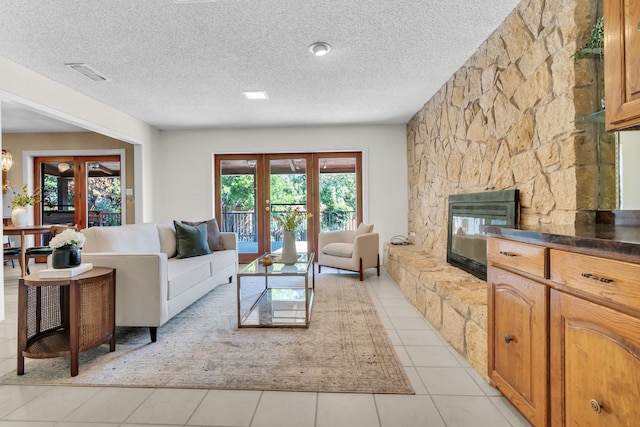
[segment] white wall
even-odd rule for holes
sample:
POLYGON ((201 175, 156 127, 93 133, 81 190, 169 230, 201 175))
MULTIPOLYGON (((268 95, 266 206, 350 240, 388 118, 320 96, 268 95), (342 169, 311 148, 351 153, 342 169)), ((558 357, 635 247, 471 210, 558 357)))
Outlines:
POLYGON ((154 145, 158 135, 158 131, 140 120, 121 112, 19 65, 0 57, 0 101, 16 103, 44 115, 67 122, 94 132, 134 144, 136 177, 135 202, 137 223, 148 219, 149 213, 147 207, 151 205, 151 176, 154 165, 152 159, 154 145))
MULTIPOLYGON (((145 219, 150 209, 152 192, 150 188, 152 184, 151 175, 153 171, 153 149, 158 133, 156 129, 133 117, 114 109, 19 65, 0 57, 0 114, 4 102, 16 103, 45 115, 79 126, 91 131, 136 144, 135 168, 136 172, 136 222, 145 219)), ((4 320, 4 287, 0 287, 0 320, 4 320)), ((0 262, 0 274, 4 274, 3 267, 4 263, 0 262)), ((3 142, 0 136, 0 149, 3 142)))
POLYGON ((363 215, 364 221, 372 223, 380 234, 381 244, 397 234, 407 235, 408 196, 407 191, 406 127, 402 125, 384 126, 360 126, 293 128, 242 129, 187 131, 161 131, 159 149, 156 153, 156 172, 154 176, 154 195, 153 220, 157 222, 170 221, 176 219, 195 220, 211 218, 214 214, 213 155, 218 154, 241 153, 267 153, 341 151, 363 151, 364 198, 363 215))
POLYGON ((623 131, 618 133, 619 139, 619 178, 620 198, 619 209, 632 210, 640 210, 640 167, 637 165, 640 160, 640 131, 623 131))

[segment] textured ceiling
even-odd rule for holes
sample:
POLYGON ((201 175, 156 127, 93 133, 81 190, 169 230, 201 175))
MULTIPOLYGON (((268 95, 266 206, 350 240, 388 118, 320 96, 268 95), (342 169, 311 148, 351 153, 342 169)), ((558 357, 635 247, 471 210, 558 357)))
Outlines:
MULTIPOLYGON (((1 0, 0 5, 0 55, 154 126, 161 129, 369 124, 404 124, 438 90, 518 4, 519 0, 341 0, 223 0, 179 5, 174 0, 1 0), (63 65, 72 62, 85 62, 109 79, 105 82, 94 82, 63 65), (331 53, 323 57, 314 57, 307 47, 318 40, 332 45, 331 53), (266 90, 269 100, 247 101, 242 90, 266 90)), ((3 131, 21 131, 14 126, 22 112, 3 105, 3 131)))

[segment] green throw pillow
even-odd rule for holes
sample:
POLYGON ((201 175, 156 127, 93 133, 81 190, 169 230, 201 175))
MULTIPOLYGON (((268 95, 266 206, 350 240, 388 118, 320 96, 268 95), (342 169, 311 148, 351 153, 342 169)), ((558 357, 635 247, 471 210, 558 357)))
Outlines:
POLYGON ((174 221, 174 224, 176 232, 176 242, 177 252, 176 259, 185 258, 203 255, 211 253, 207 240, 207 227, 205 223, 193 226, 185 224, 178 221, 174 221))
POLYGON ((225 249, 222 243, 220 231, 216 220, 214 218, 209 220, 203 221, 192 222, 188 221, 182 221, 183 224, 192 225, 206 224, 207 228, 207 239, 209 247, 211 251, 217 251, 225 249))

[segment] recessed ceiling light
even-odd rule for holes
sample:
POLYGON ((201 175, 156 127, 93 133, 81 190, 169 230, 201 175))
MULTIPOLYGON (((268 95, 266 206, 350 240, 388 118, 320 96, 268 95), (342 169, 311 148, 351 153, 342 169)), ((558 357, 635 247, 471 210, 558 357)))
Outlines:
POLYGON ((309 48, 310 52, 314 54, 316 56, 323 56, 330 52, 331 48, 331 47, 328 43, 322 42, 316 42, 309 46, 309 48))
POLYGON ((265 91, 257 90, 245 90, 247 91, 243 91, 243 93, 248 100, 264 100, 268 99, 268 95, 265 91))
POLYGON ((68 67, 90 79, 96 81, 108 81, 108 79, 97 71, 85 63, 65 63, 64 65, 68 67))

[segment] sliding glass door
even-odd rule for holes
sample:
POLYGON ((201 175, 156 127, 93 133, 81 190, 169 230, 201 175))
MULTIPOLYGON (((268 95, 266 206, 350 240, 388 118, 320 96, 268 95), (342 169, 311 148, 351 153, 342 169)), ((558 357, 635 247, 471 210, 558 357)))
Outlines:
POLYGON ((325 153, 316 156, 317 166, 318 197, 319 201, 316 227, 320 232, 346 230, 356 230, 362 218, 362 205, 361 158, 360 153, 325 153))
MULTIPOLYGON (((309 205, 308 196, 311 192, 308 174, 311 157, 307 155, 266 155, 265 161, 267 162, 269 175, 268 180, 268 196, 265 201, 265 212, 270 212, 269 219, 265 232, 269 241, 269 252, 276 252, 281 250, 283 241, 283 230, 275 220, 290 211, 296 210, 305 215, 314 210, 309 205)), ((309 232, 308 227, 309 221, 303 221, 294 232, 298 252, 308 252, 314 243, 309 241, 309 236, 314 234, 309 232)))
POLYGON ((216 217, 219 223, 221 231, 237 233, 239 258, 240 262, 246 262, 256 258, 260 254, 266 251, 261 231, 264 227, 263 202, 263 166, 261 156, 251 155, 228 155, 224 156, 216 156, 215 170, 216 182, 215 191, 216 197, 216 217))
POLYGON ((215 186, 216 214, 222 230, 237 233, 240 262, 249 262, 265 252, 278 252, 282 246, 282 231, 275 218, 290 210, 297 210, 303 213, 311 213, 312 217, 303 223, 295 230, 296 242, 299 251, 316 251, 317 233, 321 231, 356 229, 362 218, 361 152, 342 153, 248 154, 216 155, 215 160, 215 186))

